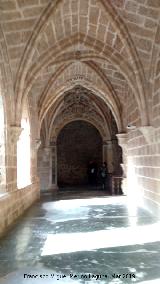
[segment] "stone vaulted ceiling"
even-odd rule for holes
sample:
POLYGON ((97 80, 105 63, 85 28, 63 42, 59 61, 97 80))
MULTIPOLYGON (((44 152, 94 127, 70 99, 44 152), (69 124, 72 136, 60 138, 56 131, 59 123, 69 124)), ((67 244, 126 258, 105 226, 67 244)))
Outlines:
MULTIPOLYGON (((154 61, 157 54, 156 46, 160 40, 160 30, 159 26, 160 12, 160 0, 43 0, 0 0, 1 20, 1 53, 7 64, 7 71, 10 75, 15 101, 17 125, 21 115, 21 107, 26 96, 36 99, 40 124, 43 125, 44 119, 50 124, 52 114, 56 111, 55 121, 57 121, 62 113, 66 115, 62 102, 65 95, 78 86, 85 88, 85 97, 91 100, 91 106, 95 104, 94 112, 99 116, 99 124, 107 123, 106 115, 110 109, 116 122, 119 132, 123 131, 128 122, 132 121, 136 124, 149 125, 150 116, 147 107, 150 94, 152 78, 154 71, 154 61)), ((1 60, 2 71, 6 68, 1 60)), ((95 117, 91 115, 94 123, 95 117)))

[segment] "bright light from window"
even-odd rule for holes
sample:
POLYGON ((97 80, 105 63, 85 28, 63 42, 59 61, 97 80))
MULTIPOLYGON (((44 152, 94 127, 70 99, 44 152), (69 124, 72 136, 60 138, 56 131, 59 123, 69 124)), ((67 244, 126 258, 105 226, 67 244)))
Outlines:
POLYGON ((53 209, 64 210, 69 209, 70 211, 71 207, 73 209, 75 208, 76 210, 79 206, 98 205, 106 205, 110 204, 115 205, 122 205, 122 204, 126 205, 126 197, 124 196, 116 196, 108 197, 109 196, 101 198, 94 197, 96 198, 90 197, 92 198, 80 199, 62 200, 57 201, 53 203, 43 203, 43 205, 42 205, 44 209, 49 210, 53 209))
POLYGON ((0 131, 1 133, 3 129, 4 131, 4 118, 3 105, 2 98, 0 95, 0 131))
POLYGON ((85 251, 98 249, 105 248, 109 248, 132 245, 149 243, 156 242, 160 241, 159 228, 160 230, 160 223, 156 223, 156 224, 140 226, 135 227, 121 228, 109 230, 103 230, 91 232, 81 233, 48 234, 47 239, 43 248, 41 256, 48 255, 67 253, 81 251, 85 251))
POLYGON ((129 156, 128 161, 127 169, 128 167, 127 174, 127 178, 128 198, 129 206, 130 210, 136 211, 137 206, 143 206, 143 192, 141 190, 137 180, 137 176, 135 172, 135 167, 133 163, 131 158, 129 156))
POLYGON ((30 172, 30 155, 30 130, 29 119, 26 117, 22 119, 21 124, 22 129, 23 129, 18 142, 17 145, 17 182, 18 188, 23 188, 31 183, 30 172))
POLYGON ((125 195, 120 197, 116 197, 96 198, 79 199, 69 200, 63 200, 57 201, 53 203, 43 203, 42 208, 47 212, 45 216, 45 218, 50 221, 49 222, 53 223, 58 222, 64 222, 70 220, 79 220, 79 219, 83 220, 88 219, 88 214, 90 210, 88 206, 93 205, 106 205, 113 204, 111 205, 117 204, 115 205, 122 204, 126 204, 126 199, 125 195), (54 216, 55 214, 55 210, 59 213, 55 220, 54 216), (53 215, 50 213, 53 212, 53 215), (63 212, 64 213, 66 214, 64 216, 63 212))

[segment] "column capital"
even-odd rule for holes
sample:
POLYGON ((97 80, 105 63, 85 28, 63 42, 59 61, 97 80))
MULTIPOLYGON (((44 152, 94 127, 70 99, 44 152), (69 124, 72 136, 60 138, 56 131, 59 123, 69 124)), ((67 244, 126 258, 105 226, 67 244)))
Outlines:
POLYGON ((44 149, 45 154, 47 154, 51 152, 52 147, 50 146, 46 146, 42 149, 44 149))
POLYGON ((110 140, 103 140, 103 146, 109 147, 107 146, 112 146, 112 141, 110 140))
POLYGON ((17 143, 18 140, 20 136, 23 129, 24 128, 19 127, 21 126, 11 125, 8 130, 9 130, 9 134, 10 142, 14 144, 17 143))
POLYGON ((54 140, 50 141, 50 147, 55 147, 57 145, 56 140, 55 138, 54 140))
POLYGON ((123 149, 126 149, 127 147, 128 138, 128 134, 126 133, 118 133, 120 134, 116 134, 116 138, 117 136, 119 146, 123 149))
POLYGON ((41 144, 41 140, 40 139, 36 139, 35 142, 35 146, 36 150, 38 150, 41 144))

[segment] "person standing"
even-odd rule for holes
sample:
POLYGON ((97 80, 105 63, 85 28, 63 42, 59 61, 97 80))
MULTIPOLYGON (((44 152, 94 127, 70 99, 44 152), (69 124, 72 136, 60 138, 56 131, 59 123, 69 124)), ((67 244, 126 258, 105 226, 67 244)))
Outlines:
POLYGON ((91 186, 95 186, 97 183, 97 166, 96 162, 92 161, 90 161, 88 168, 88 179, 89 183, 91 186))

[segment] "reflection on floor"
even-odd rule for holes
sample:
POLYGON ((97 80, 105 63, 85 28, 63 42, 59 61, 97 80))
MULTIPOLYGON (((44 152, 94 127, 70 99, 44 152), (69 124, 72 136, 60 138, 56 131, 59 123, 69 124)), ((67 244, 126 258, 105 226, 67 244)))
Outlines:
MULTIPOLYGON (((46 195, 42 201, 33 206, 0 243, 0 283, 13 284, 27 284, 76 283, 114 283, 118 284, 125 283, 144 283, 153 284, 160 283, 160 248, 159 221, 142 208, 137 208, 127 202, 127 197, 123 196, 101 196, 105 193, 97 192, 98 197, 95 196, 95 192, 87 192, 79 195, 80 199, 76 194, 76 199, 69 199, 65 200, 69 195, 60 193, 56 198, 56 200, 46 195)), ((70 198, 74 195, 72 191, 70 198)))

